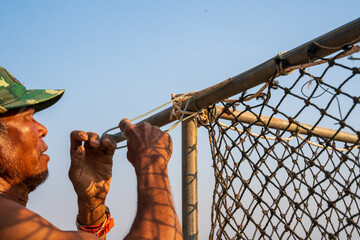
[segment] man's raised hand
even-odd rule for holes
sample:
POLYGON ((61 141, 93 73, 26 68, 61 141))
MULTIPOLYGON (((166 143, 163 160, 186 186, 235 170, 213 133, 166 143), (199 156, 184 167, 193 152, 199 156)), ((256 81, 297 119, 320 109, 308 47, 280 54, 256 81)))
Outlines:
POLYGON ((132 164, 134 166, 137 173, 145 172, 155 170, 165 171, 166 169, 172 153, 172 141, 170 136, 162 131, 157 127, 150 124, 146 122, 139 125, 135 125, 131 123, 128 119, 123 119, 119 124, 120 129, 124 132, 124 134, 127 139, 127 143, 128 151, 127 155, 128 159, 132 164))
POLYGON ((93 224, 100 223, 104 220, 105 204, 105 199, 109 191, 112 174, 113 159, 113 155, 116 148, 116 142, 106 135, 102 141, 96 133, 80 131, 73 131, 70 136, 71 144, 70 148, 71 164, 69 171, 69 177, 78 196, 79 213, 78 220, 83 224, 93 224))

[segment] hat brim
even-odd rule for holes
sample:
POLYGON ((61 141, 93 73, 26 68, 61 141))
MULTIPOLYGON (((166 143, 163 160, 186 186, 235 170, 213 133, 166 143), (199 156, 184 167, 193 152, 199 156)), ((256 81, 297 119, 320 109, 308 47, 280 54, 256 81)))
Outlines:
POLYGON ((4 107, 9 110, 9 109, 13 109, 23 107, 32 106, 34 107, 36 112, 43 110, 51 106, 57 102, 62 96, 64 94, 65 90, 61 89, 62 90, 54 90, 38 89, 34 89, 32 90, 27 90, 27 92, 20 98, 16 101, 9 104, 6 104, 4 107))

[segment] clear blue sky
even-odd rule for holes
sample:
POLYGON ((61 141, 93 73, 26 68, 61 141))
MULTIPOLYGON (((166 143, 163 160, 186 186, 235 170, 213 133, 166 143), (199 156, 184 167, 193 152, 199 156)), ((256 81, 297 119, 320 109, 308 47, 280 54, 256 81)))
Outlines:
MULTIPOLYGON (((101 133, 105 130, 116 125, 124 117, 133 118, 168 101, 172 93, 182 93, 202 89, 247 70, 271 58, 281 51, 287 51, 359 17, 360 1, 313 1, 309 0, 299 1, 203 1, 101 1, 87 0, 81 1, 57 0, 49 1, 1 0, 0 9, 1 48, 0 63, 29 88, 67 89, 64 97, 53 107, 37 114, 36 118, 48 128, 48 135, 45 140, 49 146, 50 164, 50 176, 47 182, 30 195, 29 208, 46 218, 61 229, 75 229, 75 219, 77 211, 76 197, 67 175, 70 160, 69 153, 69 134, 74 128, 101 133)), ((115 227, 107 239, 120 239, 128 232, 136 212, 136 180, 131 165, 126 161, 126 150, 118 150, 114 159, 113 181, 107 203, 115 219, 115 227)), ((199 133, 200 239, 207 239, 210 226, 210 204, 213 185, 210 154, 205 129, 199 129, 199 133)), ((180 127, 171 133, 174 143, 174 153, 169 167, 171 184, 177 210, 181 216, 181 170, 180 127)))

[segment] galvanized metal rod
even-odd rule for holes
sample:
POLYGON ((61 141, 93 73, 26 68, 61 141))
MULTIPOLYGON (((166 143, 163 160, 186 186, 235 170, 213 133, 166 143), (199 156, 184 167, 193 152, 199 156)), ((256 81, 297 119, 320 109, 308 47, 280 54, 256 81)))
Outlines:
POLYGON ((239 121, 260 126, 267 126, 270 128, 281 130, 285 130, 289 132, 298 132, 299 134, 303 134, 308 135, 311 129, 311 134, 322 137, 327 139, 331 139, 338 141, 346 142, 351 143, 355 143, 359 144, 360 140, 358 135, 340 131, 336 134, 337 131, 332 129, 320 127, 315 127, 313 130, 313 125, 306 124, 302 123, 294 124, 296 123, 291 123, 287 120, 276 118, 271 118, 267 116, 261 115, 260 117, 251 113, 238 110, 225 109, 224 107, 216 106, 215 111, 216 109, 215 116, 223 119, 232 120, 236 119, 239 121))
MULTIPOLYGON (((287 67, 308 63, 317 59, 311 56, 321 57, 325 57, 340 50, 343 46, 356 43, 360 41, 360 18, 353 21, 317 38, 302 45, 282 55, 287 67)), ((277 58, 273 58, 247 71, 234 77, 229 81, 224 84, 220 84, 214 88, 202 90, 200 94, 193 97, 189 103, 188 109, 196 111, 217 103, 222 100, 233 96, 265 82, 277 73, 277 64, 275 60, 277 58)), ((171 107, 142 121, 143 122, 147 122, 160 127, 170 123, 175 120, 170 118, 171 107)), ((122 133, 118 133, 111 136, 118 142, 125 140, 122 136, 122 133)))
MULTIPOLYGON (((340 50, 345 45, 354 44, 360 41, 360 18, 359 18, 343 26, 300 46, 282 55, 284 57, 287 67, 308 63, 313 60, 316 60, 315 56, 318 57, 325 57, 340 50)), ((256 86, 265 82, 275 75, 278 70, 275 58, 273 58, 256 67, 234 77, 225 84, 195 96, 189 104, 188 108, 197 111, 204 108, 256 86)))
POLYGON ((194 117, 182 122, 182 218, 183 240, 198 240, 198 184, 197 147, 197 119, 198 118, 194 117))
MULTIPOLYGON (((144 122, 147 122, 153 125, 160 127, 164 126, 176 120, 175 118, 171 118, 171 113, 172 107, 170 107, 166 109, 147 118, 143 120, 136 124, 140 124, 144 122)), ((126 140, 126 138, 124 137, 122 132, 121 132, 114 134, 110 135, 117 143, 126 140)))

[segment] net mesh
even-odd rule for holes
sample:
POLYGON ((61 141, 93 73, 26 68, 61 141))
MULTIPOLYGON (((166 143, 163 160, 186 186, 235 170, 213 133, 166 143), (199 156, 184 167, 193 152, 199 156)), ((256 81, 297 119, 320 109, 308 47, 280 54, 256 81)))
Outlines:
MULTIPOLYGON (((360 85, 359 62, 354 57, 338 59, 338 55, 320 59, 326 63, 306 69, 301 69, 289 75, 267 81, 265 90, 256 94, 242 93, 236 100, 226 101, 207 109, 207 117, 210 121, 202 124, 208 129, 213 161, 215 181, 212 206, 210 239, 360 239, 360 184, 359 141, 360 102, 359 95, 360 85)), ((255 93, 261 88, 255 88, 248 91, 255 93)))

